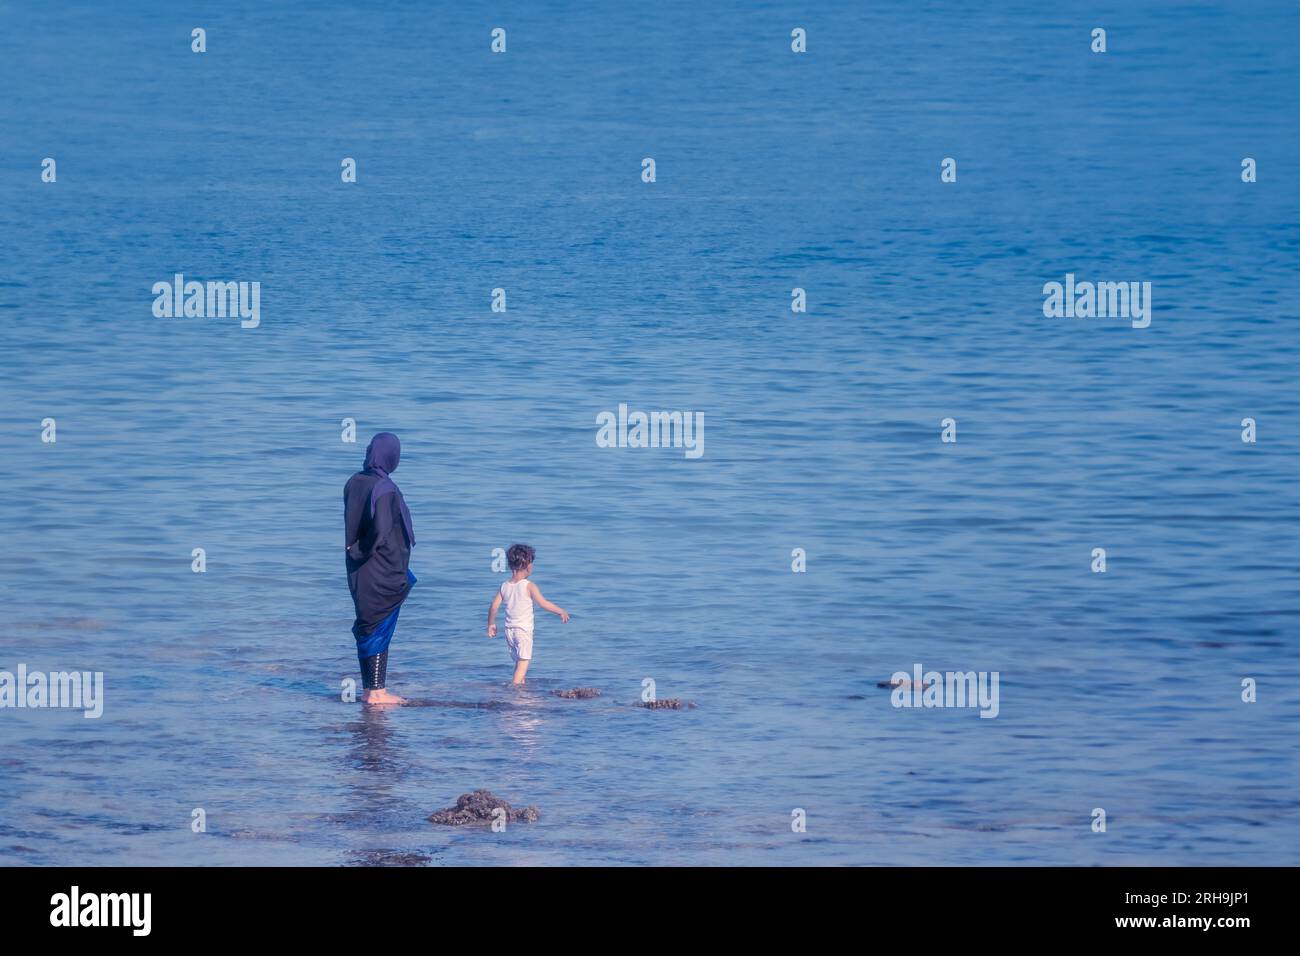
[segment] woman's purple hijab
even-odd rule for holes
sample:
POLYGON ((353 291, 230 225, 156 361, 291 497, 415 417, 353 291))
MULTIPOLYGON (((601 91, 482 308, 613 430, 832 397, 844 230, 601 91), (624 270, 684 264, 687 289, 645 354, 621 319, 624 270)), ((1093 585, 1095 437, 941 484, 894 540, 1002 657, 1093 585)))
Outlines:
POLYGON ((412 521, 409 510, 399 489, 389 476, 390 472, 395 471, 399 464, 401 451, 399 438, 395 435, 386 431, 374 435, 368 446, 364 463, 364 471, 379 476, 380 480, 373 485, 369 503, 370 518, 374 519, 377 501, 386 494, 393 493, 397 496, 403 523, 409 544, 413 546, 415 542, 412 521))

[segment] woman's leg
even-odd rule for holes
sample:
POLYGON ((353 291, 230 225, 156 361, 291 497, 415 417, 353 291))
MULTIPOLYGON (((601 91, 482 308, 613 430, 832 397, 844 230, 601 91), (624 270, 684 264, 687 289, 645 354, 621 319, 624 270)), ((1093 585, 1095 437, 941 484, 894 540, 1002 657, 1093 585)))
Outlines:
POLYGON ((387 650, 362 661, 363 685, 363 702, 367 704, 405 704, 405 699, 385 689, 387 650))
POLYGON ((388 651, 386 650, 375 655, 360 660, 360 664, 364 690, 383 690, 386 685, 386 668, 388 651))
POLYGON ((389 646, 394 632, 398 615, 400 611, 400 606, 367 638, 358 642, 358 656, 363 682, 363 702, 370 704, 404 704, 404 699, 386 690, 386 670, 389 646))

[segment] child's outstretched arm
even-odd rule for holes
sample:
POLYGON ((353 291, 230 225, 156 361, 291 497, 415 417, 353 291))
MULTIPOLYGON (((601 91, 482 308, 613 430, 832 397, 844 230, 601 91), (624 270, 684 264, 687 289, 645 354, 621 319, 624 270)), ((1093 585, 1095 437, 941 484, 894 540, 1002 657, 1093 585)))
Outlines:
POLYGON ((487 635, 490 639, 496 636, 496 627, 495 620, 502 601, 501 594, 498 592, 491 604, 488 614, 487 631, 487 635))
POLYGON ((529 592, 532 599, 542 608, 560 617, 563 623, 567 623, 570 619, 568 613, 562 608, 553 604, 544 598, 537 586, 530 581, 529 584, 529 592))

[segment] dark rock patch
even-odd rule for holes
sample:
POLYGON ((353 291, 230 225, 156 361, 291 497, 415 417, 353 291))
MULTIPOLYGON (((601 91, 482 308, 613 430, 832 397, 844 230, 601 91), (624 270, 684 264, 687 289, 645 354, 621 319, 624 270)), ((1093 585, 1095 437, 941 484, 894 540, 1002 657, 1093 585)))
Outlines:
POLYGON ((674 710, 695 709, 697 705, 693 702, 688 702, 673 698, 671 699, 658 699, 650 701, 641 702, 640 706, 650 710, 670 709, 674 710))
POLYGON ((517 705, 510 702, 497 700, 479 701, 460 701, 425 698, 407 698, 403 706, 412 707, 455 708, 491 710, 515 709, 517 705))
POLYGON ((600 696, 601 693, 599 689, 591 687, 577 687, 570 689, 557 689, 552 691, 552 694, 558 697, 568 699, 590 699, 600 696))
POLYGON ((495 818, 494 811, 503 810, 506 822, 537 822, 540 815, 536 807, 531 805, 519 810, 512 808, 510 804, 486 790, 478 790, 458 796, 455 807, 437 811, 427 817, 429 821, 436 824, 452 826, 491 825, 495 818))
POLYGON ((933 680, 929 683, 919 683, 910 679, 899 681, 881 681, 876 684, 877 688, 890 689, 902 688, 911 689, 926 689, 933 685, 933 680))
POLYGON ((377 849, 355 853, 352 858, 351 865, 366 867, 373 867, 396 866, 400 867, 423 866, 428 865, 433 858, 425 854, 413 851, 405 851, 389 849, 377 849))

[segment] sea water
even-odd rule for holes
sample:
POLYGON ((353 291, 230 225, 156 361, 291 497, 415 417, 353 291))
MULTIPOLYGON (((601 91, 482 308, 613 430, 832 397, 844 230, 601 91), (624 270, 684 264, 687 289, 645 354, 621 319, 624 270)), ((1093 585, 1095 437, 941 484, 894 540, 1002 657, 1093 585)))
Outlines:
POLYGON ((198 15, 134 4, 11 5, 0 11, 0 241, 2 669, 103 673, 102 716, 67 708, 0 709, 0 861, 10 864, 1294 864, 1300 862, 1296 320, 1300 59, 1296 4, 943 3, 783 4, 305 5, 226 4, 198 15), (341 698, 356 669, 343 558, 341 489, 378 429, 403 439, 398 481, 415 519, 417 577, 391 649, 390 687, 434 706, 370 712, 341 698), (485 638, 486 607, 502 579, 492 554, 518 540, 538 549, 533 581, 574 620, 539 614, 527 689, 511 690, 505 642, 485 638), (997 717, 969 708, 898 707, 878 682, 916 667, 999 674, 997 717), (1044 314, 1044 285, 1065 278, 1150 283, 1151 321, 1044 314), (598 443, 599 417, 621 407, 704 416, 705 452, 598 443), (155 316, 153 287, 180 274, 197 282, 260 283, 259 323, 204 312, 155 316), (434 828, 424 817, 477 787, 542 813, 501 833, 434 828), (697 709, 646 711, 647 682, 697 709), (596 700, 560 700, 552 689, 599 686, 596 700), (491 28, 507 29, 507 53, 491 53, 491 28))

